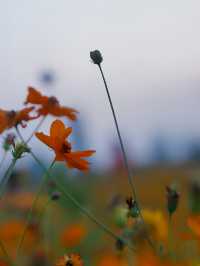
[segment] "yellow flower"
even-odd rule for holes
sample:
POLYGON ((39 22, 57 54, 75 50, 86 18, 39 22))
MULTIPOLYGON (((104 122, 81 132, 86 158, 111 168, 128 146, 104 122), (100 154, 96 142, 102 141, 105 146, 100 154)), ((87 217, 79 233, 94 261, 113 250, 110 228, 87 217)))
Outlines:
POLYGON ((144 219, 152 235, 157 239, 162 239, 162 240, 166 238, 167 236, 167 228, 168 228, 166 220, 162 212, 158 211, 153 211, 146 209, 147 210, 143 210, 142 213, 144 219))

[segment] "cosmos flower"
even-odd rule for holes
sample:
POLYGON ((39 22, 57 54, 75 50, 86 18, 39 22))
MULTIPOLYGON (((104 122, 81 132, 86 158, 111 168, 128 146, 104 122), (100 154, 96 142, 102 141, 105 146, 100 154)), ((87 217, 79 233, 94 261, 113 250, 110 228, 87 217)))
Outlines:
POLYGON ((70 255, 65 255, 59 259, 58 260, 56 264, 54 265, 57 266, 83 266, 83 262, 80 256, 81 255, 75 254, 68 254, 70 255))
POLYGON ((39 108, 35 111, 37 111, 38 115, 42 116, 46 116, 49 114, 54 115, 52 116, 62 117, 62 116, 66 117, 71 120, 76 120, 77 116, 76 118, 77 111, 75 109, 67 107, 61 106, 59 102, 56 97, 53 96, 49 97, 42 95, 39 91, 32 87, 29 87, 28 90, 28 95, 26 99, 25 104, 31 103, 32 104, 39 105, 39 108))
POLYGON ((82 240, 83 240, 86 235, 86 227, 81 224, 73 224, 65 227, 61 235, 61 240, 62 246, 69 248, 75 247, 75 246, 79 245, 82 240))
POLYGON ((65 129, 65 126, 63 122, 59 120, 55 120, 52 124, 50 130, 50 136, 48 136, 42 133, 38 133, 38 132, 35 134, 38 139, 47 145, 52 149, 54 150, 55 154, 55 161, 65 161, 68 167, 71 168, 75 168, 83 171, 89 169, 89 162, 84 159, 85 157, 89 157, 90 156, 95 152, 94 150, 76 151, 72 151, 71 143, 66 139, 72 132, 72 128, 70 127, 66 127, 65 129))
POLYGON ((124 257, 121 257, 117 255, 113 254, 110 252, 109 254, 105 254, 101 257, 97 263, 97 266, 128 266, 127 260, 126 262, 123 258, 124 257))
POLYGON ((25 108, 21 110, 17 111, 11 110, 12 111, 7 111, 0 109, 0 133, 10 128, 15 127, 19 125, 20 125, 24 128, 27 125, 23 123, 31 120, 36 119, 38 118, 38 114, 37 116, 30 116, 30 112, 33 111, 34 107, 28 107, 30 108, 25 108))
POLYGON ((190 215, 187 220, 187 224, 188 226, 195 235, 199 238, 200 236, 200 215, 198 214, 192 214, 194 215, 190 215))

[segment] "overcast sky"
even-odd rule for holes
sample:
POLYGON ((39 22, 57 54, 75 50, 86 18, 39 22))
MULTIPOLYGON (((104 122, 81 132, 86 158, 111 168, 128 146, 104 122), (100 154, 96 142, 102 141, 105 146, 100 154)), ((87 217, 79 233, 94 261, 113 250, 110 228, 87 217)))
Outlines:
POLYGON ((53 0, 0 0, 1 5, 0 12, 0 79, 1 89, 0 106, 5 109, 12 108, 20 108, 25 97, 27 85, 43 88, 43 93, 55 94, 63 104, 75 107, 80 110, 80 118, 83 122, 89 140, 88 144, 97 149, 96 160, 101 160, 103 155, 108 152, 108 145, 116 136, 112 122, 112 118, 104 89, 97 67, 90 62, 89 51, 97 48, 101 50, 104 58, 103 66, 108 82, 124 137, 134 158, 140 159, 149 148, 150 142, 155 135, 161 134, 178 139, 190 138, 200 136, 200 124, 199 120, 200 110, 199 100, 200 92, 200 37, 199 33, 200 17, 199 13, 200 5, 199 0, 170 0, 166 1, 156 0, 120 0, 87 0, 83 1, 53 0), (56 81, 52 89, 45 88, 38 79, 38 73, 44 69, 53 69, 56 73, 56 81))

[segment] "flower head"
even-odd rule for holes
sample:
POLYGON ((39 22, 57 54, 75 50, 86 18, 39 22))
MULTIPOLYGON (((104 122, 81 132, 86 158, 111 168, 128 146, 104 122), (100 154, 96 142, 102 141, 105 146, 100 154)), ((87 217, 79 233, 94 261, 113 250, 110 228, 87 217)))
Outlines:
POLYGON ((7 111, 0 109, 0 133, 8 129, 19 125, 19 123, 22 127, 26 127, 26 124, 23 123, 38 118, 38 116, 30 116, 30 112, 33 111, 34 107, 27 107, 29 108, 24 108, 21 110, 17 111, 11 110, 12 111, 7 111))
POLYGON ((3 145, 3 149, 6 151, 8 151, 12 145, 14 148, 15 144, 15 135, 13 133, 9 133, 9 135, 8 133, 4 140, 3 145))
POLYGON ((81 242, 85 237, 87 232, 85 226, 84 226, 81 224, 72 224, 74 225, 69 225, 65 228, 64 229, 61 236, 61 240, 62 246, 69 248, 71 248, 79 245, 81 242))
POLYGON ((171 215, 176 211, 178 204, 180 196, 180 194, 173 188, 167 186, 166 188, 167 194, 167 207, 169 214, 170 215, 171 215))
POLYGON ((126 200, 126 202, 128 206, 129 213, 128 215, 134 218, 138 217, 140 212, 139 213, 139 208, 137 202, 135 200, 134 201, 132 197, 128 197, 126 200))
POLYGON ((83 262, 80 256, 81 255, 75 254, 68 254, 70 255, 65 255, 59 259, 57 263, 56 262, 55 266, 83 266, 83 262))
POLYGON ((68 167, 71 168, 75 168, 81 170, 88 170, 89 168, 89 162, 84 159, 85 157, 89 157, 90 156, 95 152, 94 150, 76 151, 72 151, 72 147, 70 142, 66 139, 72 132, 72 128, 70 127, 66 127, 65 129, 65 126, 63 122, 59 120, 55 120, 52 124, 50 130, 50 136, 48 136, 42 133, 36 133, 36 137, 47 145, 52 149, 54 150, 55 154, 55 160, 58 161, 64 161, 66 162, 68 167))
POLYGON ((71 120, 76 120, 76 115, 77 111, 75 109, 67 107, 61 106, 59 102, 56 97, 53 96, 49 97, 42 95, 39 91, 32 87, 29 87, 28 90, 28 95, 26 99, 25 104, 31 103, 32 104, 40 105, 39 109, 37 109, 37 111, 38 115, 47 116, 45 115, 51 114, 51 115, 59 117, 64 116, 71 120))
POLYGON ((195 235, 199 238, 200 236, 200 215, 196 214, 192 214, 194 215, 190 215, 187 220, 187 224, 188 226, 195 235))
POLYGON ((94 64, 100 65, 103 60, 103 58, 99 50, 95 50, 90 52, 90 57, 92 60, 94 64))

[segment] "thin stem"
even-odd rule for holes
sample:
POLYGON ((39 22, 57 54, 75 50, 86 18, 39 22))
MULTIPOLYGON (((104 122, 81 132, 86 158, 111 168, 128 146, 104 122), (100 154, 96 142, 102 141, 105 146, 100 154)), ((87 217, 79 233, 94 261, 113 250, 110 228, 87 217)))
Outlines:
MULTIPOLYGON (((115 234, 108 228, 103 224, 97 220, 97 218, 92 215, 87 209, 80 205, 78 201, 68 192, 63 189, 58 183, 57 180, 54 180, 58 188, 68 200, 70 200, 75 206, 81 210, 83 214, 84 214, 101 228, 115 239, 119 240, 120 239, 125 242, 130 249, 133 250, 134 250, 132 246, 130 248, 130 246, 126 241, 122 239, 118 236, 115 234)), ((37 158, 33 152, 31 152, 31 154, 34 159, 46 173, 50 178, 50 175, 48 171, 38 158, 37 158)))
POLYGON ((31 135, 29 137, 25 142, 27 145, 29 142, 32 138, 34 136, 35 132, 37 132, 43 123, 46 117, 47 116, 43 116, 43 117, 40 121, 36 127, 33 131, 31 135))
POLYGON ((7 151, 5 149, 3 155, 3 156, 0 162, 0 170, 5 160, 7 155, 7 151))
MULTIPOLYGON (((99 221, 98 221, 96 217, 95 217, 85 208, 81 206, 78 202, 70 193, 65 191, 58 183, 55 179, 55 181, 60 191, 64 194, 67 199, 71 200, 73 204, 81 210, 83 214, 84 214, 106 232, 114 238, 118 240, 121 239, 130 249, 134 250, 132 246, 130 247, 129 243, 123 239, 122 239, 115 234, 107 227, 99 221)), ((46 168, 32 151, 30 149, 30 153, 31 155, 34 159, 40 166, 45 172, 45 175, 47 175, 47 177, 50 177, 49 171, 50 169, 47 170, 46 168)), ((19 131, 18 129, 17 132, 19 136, 23 143, 24 143, 24 140, 22 136, 19 131)), ((19 242, 23 242, 22 240, 19 242)), ((24 236, 23 237, 24 239, 24 236)))
MULTIPOLYGON (((134 200, 137 201, 137 198, 136 191, 134 185, 133 179, 132 172, 129 166, 128 159, 125 148, 123 142, 119 127, 115 111, 114 107, 108 87, 104 74, 102 68, 100 64, 98 64, 103 80, 108 98, 112 113, 114 121, 115 126, 117 131, 117 133, 119 140, 122 153, 125 166, 125 167, 127 171, 128 179, 130 186, 132 190, 134 200)), ((144 225, 145 225, 145 222, 141 212, 141 210, 139 206, 139 203, 137 202, 138 206, 139 214, 141 218, 144 225)), ((149 237, 148 236, 146 237, 148 242, 153 249, 156 250, 153 243, 149 237)))
POLYGON ((29 211, 28 216, 27 214, 26 224, 19 241, 17 246, 16 257, 16 261, 20 253, 20 250, 22 246, 27 231, 32 218, 33 212, 38 200, 43 188, 45 186, 48 179, 49 175, 48 173, 53 166, 55 162, 56 161, 53 161, 50 166, 48 170, 46 170, 44 175, 43 176, 42 181, 37 192, 32 205, 30 210, 29 211))
POLYGON ((2 198, 5 187, 5 186, 7 183, 9 179, 10 175, 11 175, 17 161, 17 159, 13 158, 11 163, 10 165, 6 171, 0 182, 0 199, 2 198))
POLYGON ((108 228, 108 227, 99 221, 89 210, 84 207, 72 196, 70 192, 69 192, 65 189, 55 180, 55 183, 59 191, 63 194, 65 198, 69 200, 85 215, 98 226, 111 236, 113 238, 117 240, 121 240, 133 251, 135 251, 132 246, 130 246, 128 242, 123 239, 122 239, 108 228))
POLYGON ((14 266, 14 264, 11 259, 2 241, 0 239, 0 247, 5 257, 7 262, 8 262, 9 265, 14 266))
POLYGON ((129 166, 128 159, 125 148, 123 142, 119 127, 115 111, 110 94, 107 84, 102 68, 100 64, 98 65, 101 73, 106 90, 106 91, 108 98, 112 113, 114 119, 114 123, 117 131, 117 133, 119 140, 123 157, 124 162, 126 170, 127 170, 128 177, 129 183, 131 187, 133 195, 135 200, 137 199, 136 193, 133 182, 132 173, 132 172, 129 166))
POLYGON ((175 255, 173 249, 174 251, 173 244, 173 233, 172 220, 172 216, 170 213, 168 221, 168 249, 169 255, 173 260, 174 258, 175 255))
POLYGON ((42 211, 40 213, 38 220, 39 221, 41 222, 44 215, 47 209, 50 205, 52 203, 52 199, 50 197, 46 202, 44 206, 43 207, 42 211))

